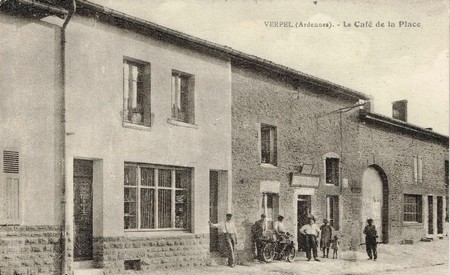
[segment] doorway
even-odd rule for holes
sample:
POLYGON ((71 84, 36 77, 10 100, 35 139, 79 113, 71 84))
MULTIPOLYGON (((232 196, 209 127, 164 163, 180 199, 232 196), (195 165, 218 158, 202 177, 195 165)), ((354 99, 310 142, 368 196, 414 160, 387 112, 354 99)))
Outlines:
POLYGON ((73 167, 74 175, 73 181, 74 187, 74 261, 81 261, 92 260, 93 256, 93 190, 92 186, 93 178, 93 161, 74 159, 74 169, 73 167))
MULTIPOLYGON (((307 219, 311 216, 311 196, 309 195, 298 195, 297 200, 297 232, 299 232, 299 229, 304 225, 308 223, 307 219)), ((305 251, 305 239, 303 235, 299 234, 298 234, 297 238, 298 238, 298 248, 299 252, 300 250, 305 251)))
MULTIPOLYGON (((209 215, 209 219, 211 223, 218 223, 218 204, 219 182, 219 171, 210 171, 210 186, 209 215)), ((214 228, 210 227, 210 252, 215 252, 219 251, 219 239, 218 228, 214 228)))
MULTIPOLYGON (((384 172, 380 167, 373 165, 364 170, 362 180, 362 196, 361 219, 362 229, 366 225, 366 221, 370 218, 373 219, 373 223, 378 229, 378 242, 388 243, 388 187, 387 178, 384 172)), ((361 239, 362 241, 366 238, 361 232, 361 239)))
POLYGON ((433 217, 434 212, 433 209, 433 196, 428 196, 428 234, 432 235, 434 234, 433 217))

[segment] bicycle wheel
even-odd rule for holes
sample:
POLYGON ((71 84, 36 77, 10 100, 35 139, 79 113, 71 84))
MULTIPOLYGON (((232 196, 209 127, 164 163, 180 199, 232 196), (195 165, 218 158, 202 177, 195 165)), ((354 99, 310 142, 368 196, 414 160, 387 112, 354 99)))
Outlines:
POLYGON ((273 245, 270 243, 266 243, 268 244, 265 244, 263 249, 262 250, 261 254, 262 260, 268 263, 273 261, 275 255, 274 252, 273 245))
POLYGON ((294 246, 292 246, 288 251, 287 257, 286 258, 288 262, 293 262, 296 256, 296 251, 294 246))

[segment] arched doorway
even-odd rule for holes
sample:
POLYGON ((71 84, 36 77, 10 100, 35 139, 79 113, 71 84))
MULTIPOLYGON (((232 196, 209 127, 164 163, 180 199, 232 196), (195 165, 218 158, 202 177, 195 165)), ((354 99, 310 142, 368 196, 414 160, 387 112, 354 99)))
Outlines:
MULTIPOLYGON (((379 166, 373 165, 368 167, 367 167, 363 173, 362 182, 362 199, 361 218, 363 229, 368 218, 372 218, 377 229, 379 238, 378 237, 378 242, 388 243, 388 187, 387 178, 383 170, 379 166)), ((362 239, 364 242, 364 235, 362 235, 362 239)))

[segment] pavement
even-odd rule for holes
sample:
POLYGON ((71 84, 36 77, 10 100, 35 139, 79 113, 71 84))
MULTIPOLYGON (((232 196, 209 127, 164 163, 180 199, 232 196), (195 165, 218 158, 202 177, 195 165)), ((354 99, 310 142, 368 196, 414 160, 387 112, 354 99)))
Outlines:
MULTIPOLYGON (((223 274, 230 275, 237 274, 260 275, 305 275, 312 274, 316 275, 323 274, 390 274, 400 274, 440 275, 449 274, 448 267, 448 259, 449 251, 448 238, 440 240, 435 240, 431 242, 417 242, 413 244, 382 244, 378 246, 378 257, 377 261, 369 260, 363 246, 357 251, 339 251, 339 259, 324 258, 319 258, 321 262, 307 261, 303 253, 299 253, 294 262, 290 263, 285 261, 273 261, 272 263, 246 262, 241 263, 233 268, 220 265, 199 267, 195 268, 153 272, 151 274, 185 275, 188 274, 223 274)), ((319 250, 319 257, 321 253, 319 250)))

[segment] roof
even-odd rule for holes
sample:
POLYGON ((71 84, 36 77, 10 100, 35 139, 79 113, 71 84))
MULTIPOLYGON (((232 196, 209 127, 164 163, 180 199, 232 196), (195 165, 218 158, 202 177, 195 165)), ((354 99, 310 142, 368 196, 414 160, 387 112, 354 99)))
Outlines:
POLYGON ((440 134, 429 129, 425 128, 406 122, 379 114, 366 111, 363 108, 360 112, 359 116, 361 120, 372 123, 377 124, 384 127, 393 129, 398 131, 402 131, 416 136, 427 137, 425 138, 436 140, 444 144, 448 145, 449 141, 449 137, 445 135, 440 134))

